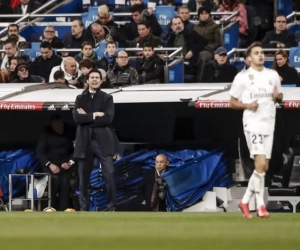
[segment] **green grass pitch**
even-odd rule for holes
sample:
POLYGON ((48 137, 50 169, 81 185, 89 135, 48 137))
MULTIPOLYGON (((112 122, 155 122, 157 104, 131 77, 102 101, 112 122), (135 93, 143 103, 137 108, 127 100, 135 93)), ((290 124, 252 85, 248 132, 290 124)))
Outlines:
POLYGON ((195 250, 295 250, 300 250, 300 214, 271 214, 270 219, 260 219, 255 217, 251 220, 243 219, 240 213, 137 213, 103 212, 80 213, 76 212, 56 212, 52 213, 32 212, 0 212, 0 250, 7 250, 113 250, 195 250))

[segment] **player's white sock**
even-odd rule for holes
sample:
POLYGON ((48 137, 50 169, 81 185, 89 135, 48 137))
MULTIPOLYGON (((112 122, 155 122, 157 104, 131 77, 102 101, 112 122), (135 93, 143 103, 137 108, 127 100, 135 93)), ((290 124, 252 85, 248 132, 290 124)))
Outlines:
POLYGON ((256 171, 254 171, 254 186, 256 202, 257 208, 261 208, 259 207, 264 206, 264 193, 265 177, 265 173, 259 173, 256 171))
POLYGON ((254 171, 250 178, 248 184, 248 186, 244 195, 242 201, 243 204, 247 204, 249 203, 251 198, 254 193, 254 179, 255 177, 254 176, 255 174, 254 171))

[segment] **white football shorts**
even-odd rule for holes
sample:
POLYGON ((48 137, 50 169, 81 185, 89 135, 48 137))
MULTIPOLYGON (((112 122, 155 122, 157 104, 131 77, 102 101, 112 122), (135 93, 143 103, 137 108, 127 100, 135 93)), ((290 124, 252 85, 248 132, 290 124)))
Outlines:
POLYGON ((271 159, 272 150, 273 146, 273 137, 274 137, 273 133, 269 135, 265 135, 255 134, 248 131, 244 131, 248 148, 250 153, 250 156, 253 160, 255 155, 265 155, 266 157, 266 159, 271 159))

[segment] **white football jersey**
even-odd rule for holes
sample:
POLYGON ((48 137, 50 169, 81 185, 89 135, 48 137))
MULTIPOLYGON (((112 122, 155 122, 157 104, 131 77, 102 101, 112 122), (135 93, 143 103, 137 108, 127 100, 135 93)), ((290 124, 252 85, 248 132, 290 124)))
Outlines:
POLYGON ((258 71, 250 67, 249 69, 238 73, 234 80, 229 93, 233 97, 238 99, 245 104, 249 104, 257 100, 259 105, 258 109, 254 111, 246 109, 243 114, 243 122, 244 130, 249 132, 258 134, 263 135, 268 135, 274 133, 275 123, 276 107, 273 98, 273 93, 275 86, 277 86, 278 92, 281 93, 281 82, 280 78, 278 74, 275 70, 271 69, 264 68, 262 71, 258 71))

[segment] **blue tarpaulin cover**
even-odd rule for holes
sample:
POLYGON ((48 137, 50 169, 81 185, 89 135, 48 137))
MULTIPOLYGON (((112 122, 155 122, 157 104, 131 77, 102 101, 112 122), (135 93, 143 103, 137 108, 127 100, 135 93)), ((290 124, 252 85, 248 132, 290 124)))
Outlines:
MULTIPOLYGON (((176 151, 156 150, 147 151, 143 150, 134 153, 119 160, 114 163, 117 188, 117 202, 126 201, 137 193, 138 184, 142 178, 143 170, 149 169, 155 167, 155 158, 157 154, 165 153, 169 161, 169 170, 163 175, 168 187, 166 203, 170 211, 180 211, 192 205, 201 199, 206 192, 214 187, 224 187, 229 186, 232 182, 232 178, 228 166, 228 160, 223 151, 219 150, 210 151, 200 150, 185 150, 176 151)), ((106 208, 107 198, 105 187, 105 183, 101 175, 101 171, 97 162, 95 162, 95 168, 91 175, 91 196, 90 194, 91 205, 90 210, 101 210, 106 208)))
MULTIPOLYGON (((2 189, 4 195, 4 199, 6 202, 9 198, 9 174, 12 174, 21 169, 27 166, 30 170, 30 172, 35 172, 39 166, 39 162, 35 154, 35 149, 21 149, 16 151, 4 151, 0 152, 0 185, 2 189)), ((12 180, 12 191, 13 197, 24 194, 26 190, 25 188, 26 186, 25 177, 19 176, 15 176, 12 180)))

